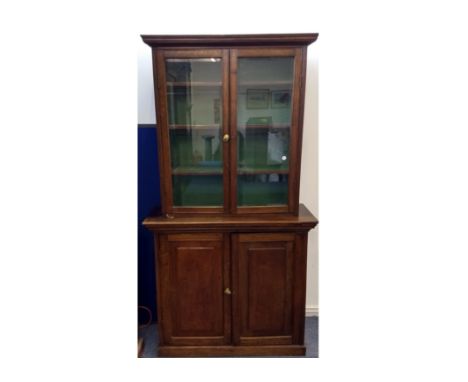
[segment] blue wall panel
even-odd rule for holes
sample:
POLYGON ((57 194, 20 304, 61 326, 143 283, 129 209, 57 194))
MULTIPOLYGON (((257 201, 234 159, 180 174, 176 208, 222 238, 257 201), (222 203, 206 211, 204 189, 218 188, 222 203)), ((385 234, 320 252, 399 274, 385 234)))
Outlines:
MULTIPOLYGON (((156 133, 156 125, 139 125, 138 128, 138 304, 146 306, 152 311, 153 317, 153 322, 156 318, 156 301, 154 247, 152 234, 141 225, 143 219, 148 216, 153 209, 160 206, 160 183, 156 133)), ((140 323, 147 321, 147 316, 144 311, 140 311, 141 316, 139 319, 140 323)))

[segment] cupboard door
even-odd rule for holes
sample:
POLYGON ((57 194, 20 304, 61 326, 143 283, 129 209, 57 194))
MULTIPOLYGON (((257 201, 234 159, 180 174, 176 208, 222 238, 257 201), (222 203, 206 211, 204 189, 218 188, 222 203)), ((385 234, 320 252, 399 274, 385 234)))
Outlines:
POLYGON ((297 204, 296 185, 298 181, 298 172, 300 156, 299 139, 301 135, 299 131, 301 110, 300 100, 302 77, 302 49, 284 48, 270 48, 258 49, 232 49, 230 62, 231 78, 231 133, 233 141, 231 152, 231 166, 233 191, 232 200, 232 208, 238 212, 296 212, 297 204))
POLYGON ((163 166, 164 176, 163 202, 166 213, 179 212, 222 212, 228 209, 229 192, 228 185, 228 156, 227 141, 222 139, 228 134, 228 116, 227 112, 228 96, 228 51, 220 49, 180 50, 167 49, 157 52, 159 116, 158 123, 162 128, 160 132, 164 162, 163 166))
POLYGON ((295 235, 288 233, 274 234, 239 234, 234 236, 233 245, 233 274, 235 303, 234 318, 234 343, 240 345, 260 345, 293 344, 293 269, 295 253, 295 235))
POLYGON ((222 234, 170 234, 161 236, 158 258, 159 296, 162 300, 162 345, 222 345, 230 342, 231 324, 230 296, 224 293, 229 286, 229 239, 222 234))

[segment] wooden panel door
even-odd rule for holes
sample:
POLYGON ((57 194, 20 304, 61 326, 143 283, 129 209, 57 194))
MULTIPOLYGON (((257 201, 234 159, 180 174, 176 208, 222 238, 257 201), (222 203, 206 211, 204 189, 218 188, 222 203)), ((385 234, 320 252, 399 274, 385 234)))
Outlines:
POLYGON ((296 244, 296 235, 292 233, 275 233, 271 234, 242 234, 234 235, 233 242, 233 275, 235 302, 234 319, 234 343, 240 345, 264 345, 293 344, 295 339, 293 325, 295 318, 293 314, 294 298, 294 266, 299 257, 295 258, 296 244))
POLYGON ((211 234, 175 234, 161 235, 158 258, 158 292, 161 303, 162 345, 222 345, 230 342, 231 336, 231 305, 230 296, 224 292, 229 286, 229 239, 227 235, 215 233, 211 234))

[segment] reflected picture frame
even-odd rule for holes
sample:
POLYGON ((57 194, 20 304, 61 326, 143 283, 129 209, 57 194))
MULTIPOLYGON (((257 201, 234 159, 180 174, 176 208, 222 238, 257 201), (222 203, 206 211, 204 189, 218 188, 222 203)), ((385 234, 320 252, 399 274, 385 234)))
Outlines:
POLYGON ((246 109, 265 109, 269 107, 270 93, 269 89, 247 89, 246 96, 246 109))
POLYGON ((291 104, 291 91, 290 89, 287 89, 283 90, 279 90, 271 91, 271 108, 289 108, 291 104))

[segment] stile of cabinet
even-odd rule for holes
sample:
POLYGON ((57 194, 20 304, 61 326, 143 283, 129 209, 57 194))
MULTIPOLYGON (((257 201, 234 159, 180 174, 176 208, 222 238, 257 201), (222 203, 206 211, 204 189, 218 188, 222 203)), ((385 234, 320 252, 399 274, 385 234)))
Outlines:
POLYGON ((307 232, 317 224, 317 219, 299 201, 299 186, 307 45, 316 40, 317 34, 293 35, 179 36, 141 36, 152 48, 161 188, 161 211, 146 218, 143 224, 154 233, 156 258, 158 322, 160 333, 159 355, 167 356, 304 355, 304 328, 307 240, 307 232))

